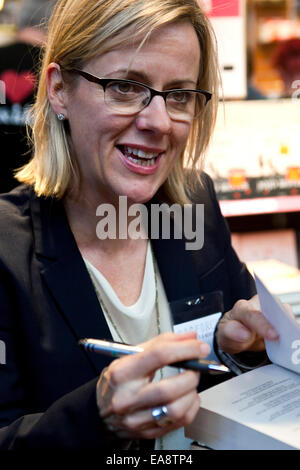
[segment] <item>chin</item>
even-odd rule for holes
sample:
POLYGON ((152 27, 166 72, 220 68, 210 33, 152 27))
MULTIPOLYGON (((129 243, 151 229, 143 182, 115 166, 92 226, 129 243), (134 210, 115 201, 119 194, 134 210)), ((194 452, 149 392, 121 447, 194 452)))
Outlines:
POLYGON ((128 195, 128 201, 132 202, 130 203, 144 204, 151 200, 155 194, 154 192, 153 194, 149 195, 142 194, 138 195, 137 194, 133 196, 134 195, 128 195))
POLYGON ((127 195, 129 201, 133 203, 146 203, 152 199, 158 191, 159 187, 156 186, 151 188, 145 188, 145 184, 142 188, 136 188, 135 190, 127 191, 129 192, 124 192, 124 195, 127 195))

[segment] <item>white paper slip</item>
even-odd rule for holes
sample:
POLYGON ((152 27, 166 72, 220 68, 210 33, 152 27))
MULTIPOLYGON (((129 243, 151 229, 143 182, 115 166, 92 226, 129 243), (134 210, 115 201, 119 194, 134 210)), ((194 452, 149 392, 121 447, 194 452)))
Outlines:
POLYGON ((254 273, 257 291, 259 298, 262 313, 269 322, 275 328, 279 335, 279 339, 275 341, 265 341, 267 354, 270 360, 274 363, 280 365, 296 372, 300 374, 300 325, 292 315, 286 311, 280 301, 272 295, 255 273, 254 273))
POLYGON ((197 332, 197 339, 206 343, 211 347, 211 351, 207 359, 220 361, 215 354, 213 348, 213 344, 214 334, 215 328, 221 316, 220 312, 202 317, 186 322, 174 325, 174 333, 184 333, 188 332, 193 331, 197 332))

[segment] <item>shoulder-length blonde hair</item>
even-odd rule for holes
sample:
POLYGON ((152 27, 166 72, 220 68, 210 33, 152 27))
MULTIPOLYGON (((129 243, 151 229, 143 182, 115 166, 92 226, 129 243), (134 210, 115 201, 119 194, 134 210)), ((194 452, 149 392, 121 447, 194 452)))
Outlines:
POLYGON ((38 195, 62 198, 68 189, 71 181, 79 177, 71 152, 67 124, 58 120, 51 107, 47 96, 46 77, 48 65, 52 62, 58 63, 65 70, 77 67, 94 57, 126 44, 134 37, 142 38, 142 42, 155 30, 164 25, 180 21, 186 21, 193 25, 198 37, 201 51, 201 61, 198 80, 198 88, 213 92, 213 97, 199 118, 193 121, 185 150, 177 161, 160 191, 166 201, 183 203, 187 201, 185 188, 184 163, 195 169, 208 145, 215 122, 218 102, 219 76, 217 63, 215 38, 209 22, 196 0, 58 0, 49 23, 48 38, 43 58, 36 100, 33 107, 30 121, 33 149, 33 158, 15 174, 19 181, 32 185, 38 195))

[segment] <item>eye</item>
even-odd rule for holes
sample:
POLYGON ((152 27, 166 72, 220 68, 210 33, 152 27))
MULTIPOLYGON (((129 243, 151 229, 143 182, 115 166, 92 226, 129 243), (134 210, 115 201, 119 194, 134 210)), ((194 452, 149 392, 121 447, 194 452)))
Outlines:
POLYGON ((191 97, 190 93, 186 91, 182 90, 183 91, 179 90, 181 91, 176 91, 171 93, 169 96, 170 99, 175 103, 179 104, 183 104, 188 103, 191 97))
POLYGON ((122 93, 127 93, 132 92, 132 84, 131 84, 127 82, 115 82, 113 85, 115 91, 122 93))
POLYGON ((136 85, 129 82, 123 81, 119 81, 115 82, 111 82, 109 85, 110 90, 114 92, 115 93, 122 95, 126 95, 130 94, 131 95, 135 95, 141 92, 140 88, 136 85))

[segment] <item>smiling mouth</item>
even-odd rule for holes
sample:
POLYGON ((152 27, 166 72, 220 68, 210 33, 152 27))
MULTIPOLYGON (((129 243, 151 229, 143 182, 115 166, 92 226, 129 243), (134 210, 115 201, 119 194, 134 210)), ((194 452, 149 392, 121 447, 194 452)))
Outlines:
POLYGON ((125 157, 133 163, 144 167, 150 167, 155 165, 156 161, 160 154, 161 153, 156 153, 146 152, 140 149, 135 148, 121 145, 118 147, 125 157))

